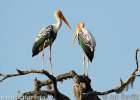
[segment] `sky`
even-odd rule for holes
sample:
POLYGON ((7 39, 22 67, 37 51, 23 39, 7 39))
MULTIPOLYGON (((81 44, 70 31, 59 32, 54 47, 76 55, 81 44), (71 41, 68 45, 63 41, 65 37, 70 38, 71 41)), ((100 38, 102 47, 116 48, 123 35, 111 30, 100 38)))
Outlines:
MULTIPOLYGON (((49 25, 56 23, 56 21, 53 15, 55 10, 60 9, 72 28, 71 30, 63 23, 58 33, 57 37, 52 46, 52 58, 53 70, 54 76, 74 70, 79 74, 82 74, 82 50, 78 43, 77 38, 73 46, 72 43, 72 39, 77 25, 80 21, 84 22, 86 27, 92 34, 95 38, 96 42, 96 47, 95 54, 93 62, 89 64, 89 76, 92 80, 91 84, 93 89, 97 91, 103 91, 114 88, 120 85, 120 77, 122 80, 126 80, 135 67, 135 60, 134 58, 135 50, 140 47, 140 27, 140 12, 139 14, 140 6, 140 0, 60 0, 1 0, 0 3, 0 73, 7 74, 16 73, 16 69, 25 70, 36 69, 41 70, 41 53, 34 57, 32 57, 32 47, 34 43, 35 39, 38 34, 40 30, 49 25)), ((21 93, 34 90, 33 82, 36 77, 40 80, 44 80, 49 79, 43 75, 34 74, 30 74, 25 76, 10 78, 0 83, 0 96, 14 96, 18 94, 19 89, 21 93)), ((124 91, 123 94, 119 94, 114 93, 107 95, 109 100, 113 95, 120 98, 123 95, 129 96, 136 95, 140 98, 140 82, 137 77, 134 83, 134 87, 129 89, 128 91, 124 91)), ((70 97, 73 100, 75 99, 73 92, 73 80, 67 80, 62 83, 58 83, 58 87, 59 91, 70 97)), ((49 48, 45 48, 45 69, 50 71, 48 59, 49 48)), ((136 73, 140 74, 140 70, 136 73)), ((102 100, 103 98, 101 95, 100 97, 102 100)))

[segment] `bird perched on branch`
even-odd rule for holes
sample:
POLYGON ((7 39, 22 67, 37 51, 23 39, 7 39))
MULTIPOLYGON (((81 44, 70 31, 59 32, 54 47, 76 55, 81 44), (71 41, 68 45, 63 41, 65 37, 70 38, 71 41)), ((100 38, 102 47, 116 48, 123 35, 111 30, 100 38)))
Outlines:
POLYGON ((53 74, 52 70, 52 66, 51 57, 52 59, 51 54, 51 48, 52 44, 56 38, 58 30, 60 29, 62 24, 62 20, 66 23, 69 28, 71 29, 70 25, 69 24, 65 18, 60 10, 56 10, 54 13, 54 16, 57 22, 56 24, 52 24, 47 27, 46 27, 40 31, 36 39, 35 38, 35 42, 32 49, 32 57, 33 57, 38 54, 38 53, 42 51, 42 69, 44 69, 44 49, 49 46, 50 51, 49 54, 49 58, 51 73, 49 74, 53 74))
POLYGON ((85 62, 86 64, 86 74, 88 77, 88 73, 89 59, 91 63, 92 62, 94 55, 95 48, 96 46, 96 42, 94 38, 90 32, 88 32, 90 31, 86 29, 84 24, 85 23, 81 22, 77 25, 76 31, 73 38, 72 43, 73 44, 74 44, 74 40, 75 40, 77 36, 78 38, 79 44, 82 48, 83 52, 83 74, 85 74, 85 62))

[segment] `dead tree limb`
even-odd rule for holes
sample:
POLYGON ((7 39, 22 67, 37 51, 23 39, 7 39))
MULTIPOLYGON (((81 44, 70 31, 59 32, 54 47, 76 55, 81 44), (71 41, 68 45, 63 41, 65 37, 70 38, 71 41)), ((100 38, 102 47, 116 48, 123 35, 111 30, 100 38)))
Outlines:
POLYGON ((0 81, 1 82, 8 78, 18 76, 24 75, 32 73, 37 73, 46 75, 46 76, 52 80, 54 87, 54 88, 57 92, 58 88, 57 90, 57 84, 56 79, 53 75, 49 74, 49 72, 45 70, 32 70, 22 71, 18 69, 17 68, 17 73, 15 74, 5 74, 7 75, 1 74, 2 77, 3 75, 3 77, 0 81))
POLYGON ((77 100, 100 100, 98 96, 98 95, 102 95, 109 94, 114 92, 116 93, 120 93, 126 89, 130 85, 132 85, 135 79, 140 76, 136 73, 138 70, 139 65, 138 62, 138 53, 140 50, 140 49, 137 49, 135 54, 136 66, 134 70, 130 75, 126 81, 122 81, 121 77, 120 80, 121 84, 117 87, 113 89, 108 90, 103 92, 100 92, 93 90, 90 83, 91 83, 91 79, 90 81, 89 77, 82 75, 78 75, 75 71, 71 71, 67 73, 61 74, 55 77, 54 76, 49 74, 48 71, 44 70, 32 70, 22 71, 18 69, 16 74, 0 74, 0 77, 2 77, 2 79, 0 79, 0 83, 1 82, 8 78, 18 76, 25 75, 33 73, 43 74, 47 76, 50 79, 42 81, 36 79, 34 80, 34 84, 35 88, 34 91, 23 93, 24 94, 20 97, 23 98, 24 95, 29 96, 33 96, 33 100, 39 100, 35 98, 38 96, 42 96, 47 97, 48 95, 52 95, 56 100, 71 100, 68 97, 58 91, 57 86, 57 82, 62 81, 68 79, 73 79, 74 83, 74 93, 76 97, 77 100), (46 91, 45 90, 41 90, 41 87, 44 86, 51 85, 49 84, 53 84, 55 89, 46 91))
MULTIPOLYGON (((76 72, 72 70, 73 71, 71 71, 67 73, 61 74, 57 76, 56 77, 56 81, 59 82, 60 80, 60 82, 64 80, 72 78, 76 75, 78 74, 76 72)), ((53 83, 53 81, 49 79, 49 80, 40 81, 40 85, 43 86, 45 86, 53 83)))

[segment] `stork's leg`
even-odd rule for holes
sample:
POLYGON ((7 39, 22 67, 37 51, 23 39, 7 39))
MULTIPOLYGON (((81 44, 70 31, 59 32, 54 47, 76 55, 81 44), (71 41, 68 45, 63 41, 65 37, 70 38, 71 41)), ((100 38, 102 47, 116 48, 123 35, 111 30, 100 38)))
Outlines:
POLYGON ((89 65, 89 61, 88 57, 86 57, 87 65, 86 72, 86 76, 88 76, 88 71, 89 65))
POLYGON ((43 45, 42 56, 42 70, 44 70, 44 52, 45 44, 43 45))
POLYGON ((83 75, 85 75, 85 55, 83 51, 83 75))
POLYGON ((49 57, 50 67, 51 71, 50 74, 53 75, 52 68, 51 55, 52 57, 51 52, 51 44, 50 46, 50 50, 49 57))

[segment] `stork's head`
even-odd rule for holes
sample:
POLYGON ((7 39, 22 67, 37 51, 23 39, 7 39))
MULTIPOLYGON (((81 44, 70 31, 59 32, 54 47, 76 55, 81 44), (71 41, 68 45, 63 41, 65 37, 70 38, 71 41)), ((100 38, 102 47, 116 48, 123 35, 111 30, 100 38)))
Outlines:
POLYGON ((60 10, 56 10, 54 13, 54 15, 55 17, 63 20, 71 30, 71 27, 65 18, 60 10))
POLYGON ((83 22, 79 22, 77 26, 78 29, 84 28, 84 23, 83 22))
POLYGON ((74 44, 74 40, 75 40, 78 34, 78 31, 82 28, 84 28, 84 23, 83 22, 79 22, 77 26, 76 31, 73 38, 72 43, 73 44, 74 44))

